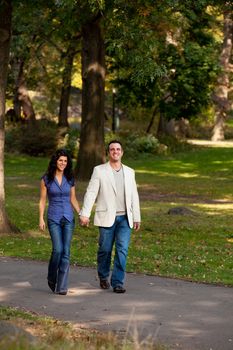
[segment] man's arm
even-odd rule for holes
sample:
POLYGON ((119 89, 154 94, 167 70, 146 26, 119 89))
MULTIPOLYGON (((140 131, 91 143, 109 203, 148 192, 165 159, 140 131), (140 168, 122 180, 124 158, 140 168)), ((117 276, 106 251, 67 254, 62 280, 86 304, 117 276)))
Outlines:
POLYGON ((133 214, 134 228, 137 232, 140 228, 141 219, 140 208, 139 196, 138 193, 137 186, 135 178, 135 174, 134 172, 133 184, 132 201, 133 214))
POLYGON ((99 191, 100 184, 100 180, 98 175, 98 171, 95 167, 87 188, 84 198, 82 208, 79 215, 80 219, 81 225, 88 225, 89 223, 89 218, 91 214, 92 208, 94 204, 99 191))

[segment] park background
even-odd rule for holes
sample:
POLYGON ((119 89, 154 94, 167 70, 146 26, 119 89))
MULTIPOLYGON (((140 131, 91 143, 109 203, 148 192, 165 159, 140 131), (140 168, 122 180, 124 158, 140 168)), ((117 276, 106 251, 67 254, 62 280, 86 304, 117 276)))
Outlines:
MULTIPOLYGON (((38 228, 39 180, 47 167, 50 155, 59 147, 66 147, 72 154, 76 177, 76 190, 80 204, 94 166, 106 161, 105 144, 112 139, 120 139, 124 146, 124 163, 135 169, 142 209, 142 230, 132 235, 127 271, 233 286, 232 244, 233 240, 232 150, 233 146, 232 97, 232 5, 230 1, 170 1, 123 1, 119 0, 99 1, 6 1, 2 0, 0 9, 1 13, 0 30, 3 34, 0 46, 1 91, 0 98, 0 155, 0 232, 0 255, 13 256, 29 259, 48 260, 51 248, 48 232, 42 233, 38 228)), ((96 267, 96 253, 98 241, 98 230, 93 225, 85 229, 77 225, 72 245, 71 264, 96 267)), ((3 319, 13 312, 2 308, 1 315, 3 319)))

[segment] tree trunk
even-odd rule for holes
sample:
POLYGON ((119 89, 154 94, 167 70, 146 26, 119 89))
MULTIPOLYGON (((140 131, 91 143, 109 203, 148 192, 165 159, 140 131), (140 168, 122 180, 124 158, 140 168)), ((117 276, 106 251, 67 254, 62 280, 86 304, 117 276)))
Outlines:
POLYGON ((228 99, 229 85, 229 76, 230 71, 229 67, 232 50, 233 27, 233 23, 231 11, 227 10, 224 14, 224 28, 223 30, 224 34, 224 38, 220 58, 221 73, 220 74, 217 81, 217 86, 215 92, 213 96, 213 100, 215 105, 215 124, 212 133, 211 141, 219 141, 224 140, 224 129, 225 123, 230 106, 228 99))
POLYGON ((5 209, 5 199, 4 176, 4 152, 5 132, 4 128, 5 112, 5 94, 7 78, 7 70, 9 58, 9 51, 11 35, 11 22, 12 10, 11 1, 5 1, 1 2, 0 11, 0 19, 1 17, 0 26, 0 233, 7 233, 12 231, 12 228, 7 217, 5 209))
POLYGON ((61 127, 67 127, 69 126, 68 121, 68 109, 70 94, 71 84, 71 80, 73 64, 74 57, 76 53, 76 51, 72 42, 65 55, 65 65, 63 73, 62 82, 62 86, 60 102, 59 115, 58 125, 61 127))
POLYGON ((18 98, 18 85, 20 69, 20 64, 17 59, 16 61, 15 59, 14 64, 15 78, 15 87, 14 91, 13 106, 16 121, 20 121, 21 119, 21 104, 18 98))
POLYGON ((154 123, 154 121, 155 117, 158 112, 159 108, 158 110, 158 106, 156 106, 153 110, 153 111, 150 121, 146 130, 146 133, 149 134, 151 130, 154 123))
POLYGON ((16 86, 16 93, 14 99, 14 108, 17 119, 21 120, 21 108, 23 113, 24 117, 24 120, 27 121, 34 122, 35 120, 35 114, 33 106, 27 89, 24 73, 24 62, 25 61, 21 60, 19 65, 19 69, 17 81, 16 86))
POLYGON ((167 122, 163 114, 160 111, 159 118, 157 133, 157 137, 161 136, 166 135, 166 124, 167 122))
POLYGON ((100 24, 100 19, 85 24, 82 29, 82 111, 82 117, 80 141, 80 145, 76 170, 76 173, 79 179, 85 180, 89 179, 93 170, 93 167, 104 162, 105 160, 104 133, 104 96, 105 74, 105 59, 104 44, 100 24))

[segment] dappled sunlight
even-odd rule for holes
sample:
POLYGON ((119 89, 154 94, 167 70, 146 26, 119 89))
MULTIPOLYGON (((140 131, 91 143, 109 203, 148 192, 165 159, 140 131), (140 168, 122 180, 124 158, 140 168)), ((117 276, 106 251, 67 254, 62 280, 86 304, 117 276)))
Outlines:
POLYGON ((187 172, 175 172, 173 173, 161 171, 149 170, 143 169, 145 170, 137 170, 136 173, 141 174, 157 175, 159 177, 166 177, 173 178, 171 177, 189 178, 195 178, 208 179, 212 176, 208 175, 204 175, 193 171, 187 172))
POLYGON ((207 307, 206 308, 212 307, 216 305, 216 302, 215 302, 208 300, 202 301, 204 300, 200 300, 195 302, 194 301, 193 305, 200 306, 203 308, 203 307, 207 307))
MULTIPOLYGON (((223 162, 219 160, 215 160, 217 161, 212 161, 211 164, 222 164, 223 162)), ((221 171, 223 170, 222 168, 221 171)))
POLYGON ((209 214, 210 215, 219 215, 219 213, 233 211, 233 203, 225 203, 224 201, 220 203, 196 203, 192 205, 195 207, 196 207, 200 209, 204 209, 205 213, 209 214))
POLYGON ((31 230, 27 231, 27 236, 33 237, 36 238, 47 238, 49 237, 49 233, 47 229, 44 231, 42 231, 38 229, 39 230, 31 230))
POLYGON ((6 286, 8 287, 0 288, 0 303, 2 303, 12 299, 14 299, 15 293, 16 295, 15 290, 15 288, 10 287, 12 286, 6 286))
POLYGON ((16 187, 21 188, 30 188, 34 189, 34 186, 27 184, 20 184, 16 185, 16 187))
POLYGON ((151 206, 145 206, 141 205, 140 209, 143 211, 145 211, 150 210, 150 211, 155 209, 153 205, 151 206))
POLYGON ((0 301, 3 302, 5 300, 7 300, 9 295, 8 296, 8 291, 6 290, 2 291, 4 290, 0 290, 0 301))
MULTIPOLYGON (((150 174, 161 174, 161 171, 149 170, 144 169, 142 170, 135 170, 135 173, 145 174, 143 173, 150 174)), ((170 173, 165 173, 168 174, 170 173)))
POLYGON ((138 186, 138 188, 144 190, 142 189, 147 190, 156 190, 155 185, 151 184, 147 184, 143 183, 145 184, 138 184, 137 188, 138 186))
POLYGON ((195 329, 194 327, 190 330, 191 329, 187 329, 187 322, 185 321, 175 321, 170 323, 173 328, 174 331, 180 334, 184 337, 191 338, 199 335, 203 332, 200 329, 200 328, 195 329))
MULTIPOLYGON (((199 177, 199 175, 198 174, 190 173, 181 173, 179 174, 178 175, 178 176, 186 178, 190 178, 199 177)), ((209 178, 207 176, 204 177, 209 178)), ((203 176, 202 177, 203 179, 203 176)))
POLYGON ((89 296, 100 294, 98 293, 104 292, 101 290, 96 288, 92 289, 90 289, 90 285, 85 288, 75 287, 70 288, 68 292, 68 296, 72 297, 75 296, 86 296, 91 295, 89 296))
POLYGON ((21 282, 16 282, 12 284, 12 285, 16 287, 19 287, 26 288, 24 287, 29 288, 27 287, 32 287, 31 283, 28 281, 19 281, 21 282))
MULTIPOLYGON (((13 164, 18 164, 19 160, 14 158, 9 158, 8 156, 8 163, 13 164)), ((28 158, 30 157, 25 157, 21 155, 20 156, 20 163, 24 162, 28 162, 28 158)))
POLYGON ((133 314, 133 316, 129 316, 129 313, 125 313, 123 316, 122 313, 116 314, 106 315, 106 320, 105 318, 104 322, 108 321, 109 322, 120 322, 125 321, 128 323, 128 327, 133 327, 131 326, 136 325, 137 322, 143 322, 153 320, 157 317, 153 315, 148 315, 148 313, 143 313, 142 309, 138 309, 140 310, 140 313, 133 314))
POLYGON ((186 141, 190 144, 195 145, 199 145, 204 147, 223 148, 233 148, 233 142, 232 140, 226 141, 227 140, 221 141, 215 141, 207 140, 189 139, 186 141))

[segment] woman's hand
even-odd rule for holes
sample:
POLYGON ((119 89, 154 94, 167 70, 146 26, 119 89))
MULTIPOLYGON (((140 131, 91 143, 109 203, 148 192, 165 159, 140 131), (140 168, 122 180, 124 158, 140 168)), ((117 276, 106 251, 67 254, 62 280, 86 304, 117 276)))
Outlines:
POLYGON ((43 231, 44 231, 46 226, 45 223, 44 219, 40 219, 39 226, 39 228, 43 231))

